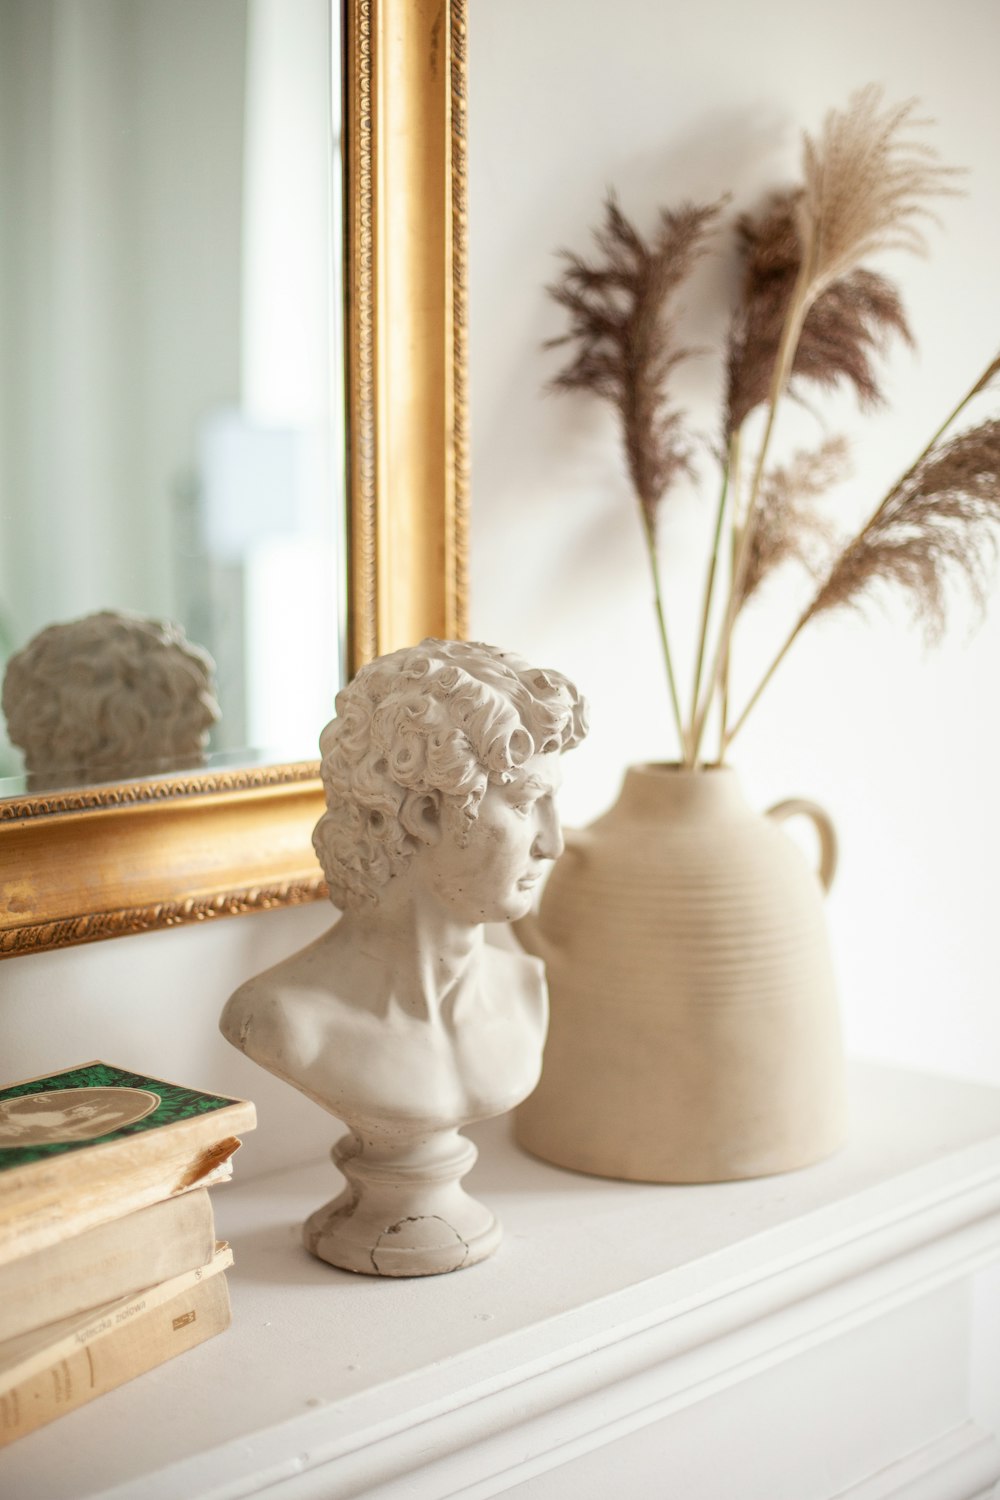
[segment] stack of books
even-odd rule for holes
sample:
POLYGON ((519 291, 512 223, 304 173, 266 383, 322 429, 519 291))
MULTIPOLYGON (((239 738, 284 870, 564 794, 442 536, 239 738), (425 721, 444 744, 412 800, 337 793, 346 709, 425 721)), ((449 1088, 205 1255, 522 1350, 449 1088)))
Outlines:
POLYGON ((0 1088, 0 1447, 223 1331, 231 1321, 225 1270, 233 1262, 229 1245, 216 1241, 209 1187, 229 1178, 240 1135, 256 1125, 253 1104, 164 1082, 96 1061, 55 1074, 0 1088))

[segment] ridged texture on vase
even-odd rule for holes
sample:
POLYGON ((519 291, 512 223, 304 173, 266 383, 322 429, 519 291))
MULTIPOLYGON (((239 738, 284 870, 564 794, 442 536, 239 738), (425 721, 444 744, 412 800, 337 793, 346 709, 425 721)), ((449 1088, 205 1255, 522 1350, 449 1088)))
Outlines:
POLYGON ((546 959, 551 1002, 551 1023, 540 1086, 518 1113, 518 1138, 530 1151, 561 1165, 608 1176, 655 1181, 694 1182, 758 1176, 802 1166, 835 1151, 846 1134, 842 1050, 820 884, 799 850, 778 825, 747 808, 730 771, 687 773, 665 767, 631 770, 616 808, 574 840, 550 878, 535 931, 528 925, 521 938, 546 959))

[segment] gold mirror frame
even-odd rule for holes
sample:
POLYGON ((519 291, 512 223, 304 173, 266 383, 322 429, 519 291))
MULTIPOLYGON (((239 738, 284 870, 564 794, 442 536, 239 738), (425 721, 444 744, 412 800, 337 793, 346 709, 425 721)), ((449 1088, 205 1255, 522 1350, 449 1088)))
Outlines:
MULTIPOLYGON (((465 0, 343 0, 345 245, 344 250, 348 528, 348 670, 375 656, 428 635, 460 637, 466 633, 467 492, 465 301, 465 0)), ((124 783, 0 801, 0 956, 7 957, 172 925, 314 900, 326 893, 311 846, 311 830, 324 805, 317 762, 124 783)))

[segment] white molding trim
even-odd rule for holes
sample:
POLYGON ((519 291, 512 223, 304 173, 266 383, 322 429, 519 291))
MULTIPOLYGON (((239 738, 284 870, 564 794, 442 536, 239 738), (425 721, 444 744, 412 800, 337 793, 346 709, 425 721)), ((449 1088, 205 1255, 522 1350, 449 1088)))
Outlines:
MULTIPOLYGON (((323 1418, 306 1414, 296 1424, 295 1442, 287 1427, 256 1436, 260 1466, 251 1481, 233 1480, 238 1444, 209 1456, 218 1481, 197 1492, 207 1500, 237 1500, 277 1485, 284 1500, 396 1500, 396 1481, 404 1480, 408 1500, 486 1500, 690 1406, 981 1268, 1000 1255, 1000 1164, 994 1163, 958 1187, 938 1188, 827 1237, 825 1244, 806 1237, 797 1248, 687 1297, 665 1299, 654 1281, 588 1308, 590 1329, 571 1337, 573 1314, 559 1318, 560 1332, 547 1325, 534 1352, 476 1379, 471 1369, 459 1389, 444 1371, 422 1380, 424 1400, 395 1420, 358 1421, 351 1436, 331 1442, 322 1435, 323 1418)), ((184 1488, 186 1464, 162 1475, 176 1494, 184 1488)), ((939 1493, 971 1500, 980 1492, 971 1488, 939 1493)), ((150 1475, 149 1500, 162 1494, 150 1475)), ((196 1464, 204 1483, 206 1454, 196 1464)))
MULTIPOLYGON (((614 1335, 559 1348, 554 1360, 524 1365, 443 1405, 415 1411, 395 1431, 375 1427, 321 1454, 310 1444, 311 1473, 281 1492, 284 1500, 323 1500, 364 1495, 367 1500, 396 1500, 394 1481, 406 1478, 406 1496, 419 1500, 486 1500, 676 1413, 935 1290, 990 1263, 1000 1251, 1000 1178, 985 1190, 959 1195, 973 1221, 958 1231, 953 1227, 962 1210, 952 1199, 936 1224, 912 1216, 767 1274, 745 1286, 726 1290, 691 1308, 665 1307, 660 1317, 614 1328, 614 1335), (980 1219, 984 1204, 996 1210, 980 1219)), ((927 1490, 928 1500, 975 1500, 980 1488, 927 1490)), ((234 1500, 252 1491, 228 1488, 211 1492, 211 1500, 234 1500)), ((1000 1471, 989 1471, 984 1482, 1000 1477, 1000 1471)))
POLYGON ((877 1474, 840 1493, 834 1500, 994 1500, 997 1485, 1000 1481, 1000 1450, 994 1437, 972 1422, 968 1422, 936 1439, 877 1474))

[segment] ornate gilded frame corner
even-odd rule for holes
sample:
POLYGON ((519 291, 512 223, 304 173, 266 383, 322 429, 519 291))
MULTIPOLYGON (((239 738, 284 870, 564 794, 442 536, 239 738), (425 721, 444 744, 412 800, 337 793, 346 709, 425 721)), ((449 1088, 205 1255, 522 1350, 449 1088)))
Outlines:
MULTIPOLYGON (((466 0, 343 0, 346 368, 347 372, 348 664, 351 672, 370 657, 430 634, 459 637, 466 633, 467 575, 466 277, 466 0)), ((121 935, 313 900, 326 894, 310 838, 324 801, 316 762, 217 772, 0 800, 0 958, 121 935)))
POLYGON ((311 831, 323 806, 322 789, 314 762, 78 789, 0 802, 0 847, 3 851, 3 880, 0 889, 0 958, 132 933, 316 899, 326 892, 311 845, 311 831))

